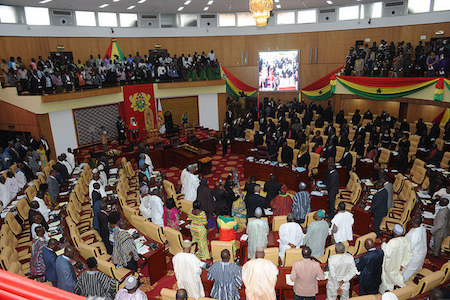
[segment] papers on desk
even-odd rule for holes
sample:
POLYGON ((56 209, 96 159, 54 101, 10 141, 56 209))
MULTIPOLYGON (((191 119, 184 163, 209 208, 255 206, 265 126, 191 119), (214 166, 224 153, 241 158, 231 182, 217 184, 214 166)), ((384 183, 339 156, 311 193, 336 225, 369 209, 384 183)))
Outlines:
POLYGON ((321 188, 325 188, 326 186, 322 181, 318 181, 317 180, 316 185, 321 188))
POLYGON ((25 193, 24 195, 17 196, 17 200, 19 200, 26 197, 25 193))
POLYGON ((270 216, 274 214, 273 213, 270 208, 266 208, 268 209, 264 209, 264 212, 266 216, 270 216))
POLYGON ((425 148, 419 148, 417 149, 423 152, 427 152, 430 151, 425 148))
POLYGON ((373 186, 373 184, 370 179, 363 179, 361 180, 365 185, 371 187, 369 186, 373 186))
POLYGON ((319 160, 319 162, 323 162, 327 159, 321 157, 319 160))
POLYGON ((436 168, 436 171, 440 172, 444 172, 446 170, 442 168, 436 168))
POLYGON ((247 234, 243 234, 240 239, 240 241, 245 242, 247 241, 248 237, 248 235, 247 234))
POLYGON ((64 254, 64 249, 59 249, 61 250, 55 251, 55 254, 59 256, 63 254, 64 254))
POLYGON ((412 182, 413 187, 418 187, 418 184, 412 182))
POLYGON ((319 196, 320 197, 324 195, 322 192, 316 191, 312 191, 310 194, 314 196, 319 196))
POLYGON ((59 207, 61 207, 68 204, 67 200, 66 202, 61 202, 59 203, 59 207))
POLYGON ((278 162, 274 161, 270 163, 270 165, 275 166, 278 164, 276 163, 278 162))
POLYGON ((190 223, 189 225, 188 223, 185 227, 185 228, 190 229, 191 227, 190 223))
POLYGON ((399 171, 395 169, 392 169, 391 172, 394 173, 398 173, 399 171))
POLYGON ((77 181, 77 178, 71 178, 67 181, 77 181))
POLYGON ((33 182, 31 181, 26 184, 29 186, 33 186, 33 182))
POLYGON ((55 238, 53 239, 60 240, 61 239, 63 235, 61 234, 56 234, 58 235, 50 236, 50 238, 55 238))
POLYGON ((378 191, 375 189, 370 189, 370 193, 373 194, 374 194, 378 191))
POLYGON ((427 193, 429 192, 423 191, 418 191, 418 194, 419 198, 426 199, 431 199, 431 196, 427 193))
POLYGON ((146 238, 142 236, 136 239, 135 240, 136 245, 138 245, 138 244, 142 245, 146 242, 146 238))
POLYGON ((368 205, 363 209, 366 211, 370 210, 371 206, 369 205, 368 205))
POLYGON ((427 219, 434 219, 435 217, 436 216, 432 213, 428 211, 424 211, 422 214, 423 217, 427 219))
POLYGON ((286 284, 292 286, 294 286, 294 282, 290 279, 290 275, 292 274, 286 274, 286 284))
POLYGON ((302 167, 297 167, 295 170, 298 172, 302 172, 306 171, 306 169, 302 167))
POLYGON ((392 151, 391 154, 395 156, 399 155, 398 154, 398 152, 396 151, 392 151))
POLYGON ((47 225, 50 227, 56 227, 60 225, 60 220, 53 222, 47 225))
POLYGON ((110 174, 114 175, 118 173, 119 171, 119 169, 117 168, 112 168, 114 169, 110 169, 109 173, 110 171, 110 174))
POLYGON ((371 163, 374 161, 368 158, 365 158, 360 160, 363 162, 371 163))
POLYGON ((136 245, 136 249, 137 247, 138 254, 143 255, 144 255, 149 252, 150 252, 150 247, 146 245, 139 244, 139 248, 137 243, 136 245))
POLYGON ((137 233, 137 229, 133 228, 130 229, 126 231, 131 235, 134 235, 132 234, 137 233))
POLYGON ((433 164, 427 164, 426 167, 430 168, 434 168, 436 166, 433 164))
POLYGON ((185 221, 184 220, 180 220, 179 223, 179 225, 181 225, 185 224, 185 221))
POLYGON ((62 192, 58 195, 62 196, 65 196, 69 194, 69 191, 65 191, 67 192, 62 192))
POLYGON ((106 194, 109 195, 113 194, 114 191, 112 190, 108 191, 106 191, 106 194))

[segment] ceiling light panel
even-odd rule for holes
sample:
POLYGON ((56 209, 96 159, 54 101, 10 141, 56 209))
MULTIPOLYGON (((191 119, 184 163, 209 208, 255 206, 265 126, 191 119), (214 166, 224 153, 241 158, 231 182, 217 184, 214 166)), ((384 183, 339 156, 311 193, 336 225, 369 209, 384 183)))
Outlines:
POLYGON ((126 9, 129 10, 134 9, 136 6, 132 5, 133 6, 130 6, 126 9))
POLYGON ((108 4, 103 4, 98 7, 100 8, 104 8, 110 5, 108 4))

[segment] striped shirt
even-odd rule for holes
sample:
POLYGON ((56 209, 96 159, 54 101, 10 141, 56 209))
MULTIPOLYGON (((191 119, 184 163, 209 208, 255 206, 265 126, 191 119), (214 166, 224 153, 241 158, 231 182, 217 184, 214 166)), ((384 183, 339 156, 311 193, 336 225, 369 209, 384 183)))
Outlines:
POLYGON ((304 191, 300 191, 293 196, 293 202, 292 211, 295 219, 298 220, 304 220, 307 213, 311 212, 310 203, 311 202, 310 195, 308 192, 304 191))
POLYGON ((126 267, 128 263, 132 258, 137 262, 139 258, 135 242, 132 236, 125 230, 118 228, 114 233, 114 245, 112 257, 112 262, 117 266, 126 267), (129 254, 132 253, 132 255, 129 254))
POLYGON ((99 271, 92 271, 86 270, 78 277, 74 292, 79 295, 86 297, 104 297, 109 300, 114 299, 115 295, 116 287, 116 280, 109 277, 105 274, 99 271))

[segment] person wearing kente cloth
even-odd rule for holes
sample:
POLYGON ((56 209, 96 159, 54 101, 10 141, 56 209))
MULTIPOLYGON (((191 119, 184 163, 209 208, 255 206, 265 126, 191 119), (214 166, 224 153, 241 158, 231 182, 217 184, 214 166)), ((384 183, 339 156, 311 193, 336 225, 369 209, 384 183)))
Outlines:
POLYGON ((139 257, 134 239, 127 230, 128 230, 128 225, 127 221, 123 219, 119 221, 119 227, 114 233, 114 242, 113 251, 112 255, 111 260, 116 266, 125 267, 131 270, 136 272, 138 268, 137 263, 139 257))
POLYGON ((47 242, 44 237, 45 233, 45 230, 43 226, 36 226, 35 229, 36 237, 33 239, 31 247, 30 270, 31 275, 39 282, 44 282, 45 276, 45 271, 46 267, 43 256, 43 249, 47 246, 47 242))
POLYGON ((283 184, 280 190, 280 193, 272 200, 271 205, 274 217, 275 216, 283 216, 288 214, 293 212, 292 211, 293 201, 291 196, 287 194, 287 189, 288 191, 287 185, 283 184))
POLYGON ((192 237, 193 242, 198 244, 196 256, 200 259, 205 260, 210 259, 209 248, 208 250, 207 230, 205 227, 207 224, 207 218, 205 212, 201 208, 200 202, 196 200, 193 203, 193 209, 191 209, 188 215, 188 220, 191 221, 191 227, 190 229, 192 237))
POLYGON ((136 121, 134 117, 131 117, 129 126, 130 136, 129 134, 130 142, 131 142, 133 146, 140 140, 138 123, 136 121))
POLYGON ((77 278, 77 282, 75 286, 74 293, 85 297, 92 298, 103 297, 107 300, 113 300, 116 293, 116 280, 107 276, 106 274, 102 272, 97 269, 98 264, 95 257, 90 257, 86 259, 87 269, 81 273, 79 277, 77 278))
POLYGON ((224 208, 224 210, 221 215, 217 217, 217 223, 219 230, 219 240, 222 241, 236 241, 236 230, 237 230, 239 226, 237 221, 233 216, 232 218, 231 213, 228 208, 224 208))

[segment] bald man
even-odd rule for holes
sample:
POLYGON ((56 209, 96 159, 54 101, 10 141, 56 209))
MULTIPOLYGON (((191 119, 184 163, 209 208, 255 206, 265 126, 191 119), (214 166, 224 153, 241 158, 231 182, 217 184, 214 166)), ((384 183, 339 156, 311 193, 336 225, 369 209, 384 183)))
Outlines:
POLYGON ((433 224, 433 228, 430 232, 434 238, 434 243, 432 249, 434 256, 440 256, 442 240, 450 234, 450 211, 448 207, 449 201, 447 198, 440 198, 439 204, 441 208, 436 215, 433 224))
POLYGON ((383 250, 375 248, 375 242, 370 238, 365 241, 365 247, 368 252, 364 253, 360 258, 356 268, 360 271, 359 286, 359 296, 372 294, 373 295, 378 294, 378 290, 381 283, 381 277, 383 260, 384 254, 383 250))
POLYGON ((263 249, 267 247, 268 240, 269 228, 268 221, 261 218, 263 213, 261 208, 257 207, 255 210, 255 219, 250 219, 247 224, 248 244, 248 257, 253 260, 255 253, 256 248, 263 248, 263 249))
POLYGON ((246 288, 246 299, 251 300, 275 300, 276 298, 275 287, 279 270, 272 262, 264 258, 265 254, 263 248, 257 248, 255 252, 255 259, 250 260, 242 267, 242 279, 246 288))
POLYGON ((77 278, 76 273, 73 266, 72 266, 71 262, 75 257, 75 249, 71 246, 67 246, 64 250, 64 254, 57 257, 56 262, 57 283, 57 287, 63 290, 73 293, 75 286, 77 282, 77 278))

